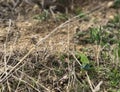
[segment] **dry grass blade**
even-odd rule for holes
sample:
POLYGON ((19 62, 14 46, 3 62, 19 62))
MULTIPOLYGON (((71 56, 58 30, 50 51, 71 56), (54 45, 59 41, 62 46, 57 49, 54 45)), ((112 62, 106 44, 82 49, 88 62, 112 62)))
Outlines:
POLYGON ((87 80, 91 89, 92 92, 95 92, 90 79, 88 73, 86 71, 87 80))
POLYGON ((88 82, 92 92, 96 92, 100 91, 100 87, 103 83, 103 81, 101 81, 96 85, 98 86, 93 87, 93 85, 91 81, 87 72, 86 71, 87 80, 88 82))
POLYGON ((100 81, 96 87, 95 86, 94 91, 96 92, 100 91, 100 87, 103 83, 103 81, 100 81))
MULTIPOLYGON (((42 92, 40 90, 34 87, 34 86, 27 82, 21 79, 19 79, 15 76, 12 77, 16 79, 16 80, 20 80, 19 81, 24 83, 28 85, 38 92, 42 92)), ((49 92, 49 91, 48 90, 48 92, 49 92)))

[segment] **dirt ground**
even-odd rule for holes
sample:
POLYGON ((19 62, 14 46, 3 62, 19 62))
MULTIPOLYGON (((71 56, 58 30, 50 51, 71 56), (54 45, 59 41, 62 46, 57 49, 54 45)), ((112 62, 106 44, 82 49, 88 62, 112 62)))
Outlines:
MULTIPOLYGON (((15 51, 17 49, 21 50, 24 49, 29 49, 33 46, 34 46, 37 41, 43 38, 47 35, 57 27, 61 24, 64 23, 65 19, 64 21, 56 21, 55 23, 54 19, 49 19, 45 21, 42 21, 33 19, 33 16, 37 15, 40 11, 38 8, 34 9, 36 7, 28 5, 26 5, 22 10, 21 7, 18 7, 17 12, 20 11, 18 15, 9 16, 11 14, 8 14, 8 16, 1 15, 4 17, 0 20, 4 20, 4 22, 1 21, 1 31, 0 41, 3 43, 0 45, 4 45, 3 44, 6 40, 5 41, 6 35, 10 36, 8 38, 9 47, 14 46, 13 47, 15 51), (13 19, 7 19, 6 21, 6 17, 16 17, 13 19), (13 44, 16 39, 15 45, 13 46, 13 44), (17 34, 17 38, 16 36, 17 34)), ((113 17, 118 11, 111 8, 105 8, 107 7, 108 1, 100 1, 102 0, 98 1, 100 2, 92 1, 92 4, 88 2, 85 2, 79 5, 75 5, 84 11, 85 12, 90 11, 96 7, 99 6, 101 6, 102 4, 107 5, 105 6, 99 7, 103 9, 101 10, 99 10, 92 13, 88 15, 88 20, 86 21, 83 20, 79 21, 79 19, 75 19, 72 23, 65 25, 65 27, 59 29, 54 35, 49 38, 47 42, 49 48, 49 45, 52 45, 51 49, 52 48, 56 48, 56 52, 60 50, 64 52, 65 48, 63 47, 67 47, 68 41, 68 34, 70 35, 69 40, 71 41, 73 36, 75 33, 77 28, 78 28, 82 31, 84 31, 88 29, 88 28, 92 26, 96 26, 105 25, 110 18, 114 18, 113 17), (95 23, 94 24, 94 19, 97 22, 95 23)), ((73 12, 71 15, 74 16, 73 12)), ((6 12, 7 14, 7 11, 6 12)))
MULTIPOLYGON (((84 47, 95 47, 88 44, 78 44, 79 42, 79 37, 77 40, 74 36, 79 30, 80 32, 89 31, 90 26, 91 27, 98 27, 106 25, 110 19, 113 19, 116 14, 120 13, 120 9, 116 9, 109 7, 111 2, 111 0, 91 0, 85 1, 80 0, 82 1, 76 1, 74 11, 69 11, 69 13, 67 19, 63 19, 55 20, 51 14, 49 18, 44 20, 36 19, 33 17, 37 16, 43 12, 36 6, 32 6, 28 4, 28 5, 23 3, 13 11, 9 10, 9 7, 4 7, 3 3, 0 3, 1 4, 0 9, 0 57, 2 62, 0 62, 1 63, 0 67, 0 75, 3 77, 0 77, 1 84, 0 84, 2 92, 46 92, 50 90, 53 90, 49 92, 91 92, 90 89, 91 88, 87 88, 86 87, 87 91, 67 91, 70 87, 68 83, 71 80, 68 80, 67 72, 68 72, 70 67, 68 68, 67 68, 61 65, 67 65, 65 64, 68 63, 67 57, 64 63, 64 64, 59 63, 60 59, 57 57, 63 53, 67 53, 70 51, 79 51, 84 47), (85 14, 85 17, 81 18, 77 17, 78 18, 73 18, 73 17, 78 15, 76 13, 75 15, 75 10, 79 9, 85 14), (10 76, 6 77, 3 74, 4 68, 2 72, 2 68, 5 67, 3 63, 4 61, 7 63, 5 68, 10 76), (58 74, 59 76, 55 73, 56 66, 62 73, 58 74), (4 85, 6 89, 7 87, 7 91, 6 91, 1 87, 4 85), (5 82, 1 81, 5 77, 5 82), (17 89, 16 89, 16 85, 19 85, 17 89), (24 80, 19 80, 19 78, 23 79, 24 80), (24 82, 22 83, 19 84, 19 82, 24 82), (16 90, 17 91, 13 91, 15 88, 16 90)), ((109 92, 104 89, 99 92, 109 92)), ((75 84, 71 84, 71 86, 73 85, 75 84)))

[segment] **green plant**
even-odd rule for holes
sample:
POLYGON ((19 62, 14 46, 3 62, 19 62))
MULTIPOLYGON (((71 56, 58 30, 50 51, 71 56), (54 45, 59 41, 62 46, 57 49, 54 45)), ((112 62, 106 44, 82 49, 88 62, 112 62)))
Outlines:
POLYGON ((117 45, 116 43, 116 47, 114 47, 113 51, 114 61, 118 63, 120 63, 119 61, 120 59, 120 41, 117 45))
POLYGON ((85 70, 89 70, 91 67, 90 61, 89 60, 87 56, 83 53, 76 53, 77 60, 78 59, 81 63, 82 64, 81 68, 85 70))
POLYGON ((115 8, 119 8, 120 6, 120 0, 114 0, 114 4, 113 7, 115 8))
POLYGON ((96 42, 99 43, 101 38, 101 34, 100 33, 101 29, 99 28, 90 28, 90 38, 92 42, 96 42))
POLYGON ((115 24, 116 23, 120 23, 120 14, 116 14, 118 15, 115 15, 113 19, 112 18, 111 23, 115 24))
POLYGON ((39 20, 42 21, 48 19, 49 19, 50 15, 48 11, 45 11, 40 14, 34 16, 33 19, 39 20))
POLYGON ((116 87, 119 85, 120 85, 119 81, 120 79, 120 74, 119 69, 113 69, 109 72, 108 76, 109 74, 109 78, 111 86, 116 87))
POLYGON ((67 15, 63 13, 59 13, 58 15, 57 13, 56 19, 59 20, 67 20, 68 19, 68 15, 67 15))
POLYGON ((82 8, 78 8, 75 10, 75 14, 79 16, 79 18, 81 18, 85 16, 85 15, 81 9, 82 8))

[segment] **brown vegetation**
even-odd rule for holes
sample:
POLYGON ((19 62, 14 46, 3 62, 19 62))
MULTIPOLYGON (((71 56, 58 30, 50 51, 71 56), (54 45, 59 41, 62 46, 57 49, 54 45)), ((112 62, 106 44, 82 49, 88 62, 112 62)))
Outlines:
MULTIPOLYGON (((14 0, 1 0, 0 3, 0 88, 1 92, 92 92, 98 92, 96 91, 105 92, 119 92, 120 83, 118 83, 120 75, 119 72, 119 53, 114 56, 112 53, 117 49, 118 43, 116 42, 119 38, 119 24, 120 20, 119 17, 115 19, 113 17, 120 13, 120 9, 113 8, 113 0, 79 0, 75 0, 71 3, 72 0, 66 0, 65 4, 62 4, 62 0, 57 0, 57 3, 53 2, 48 4, 45 1, 49 1, 51 0, 46 0, 41 4, 41 2, 35 2, 31 3, 20 0, 20 2, 11 2, 14 0), (101 31, 100 33, 100 37, 95 37, 94 33, 88 34, 94 30, 101 31), (49 6, 56 6, 56 8, 51 11, 49 6), (113 73, 112 75, 111 70, 113 73), (49 9, 47 10, 43 9, 49 9)), ((34 0, 37 1, 43 1, 41 0, 34 0)), ((119 52, 119 47, 117 51, 119 52)))

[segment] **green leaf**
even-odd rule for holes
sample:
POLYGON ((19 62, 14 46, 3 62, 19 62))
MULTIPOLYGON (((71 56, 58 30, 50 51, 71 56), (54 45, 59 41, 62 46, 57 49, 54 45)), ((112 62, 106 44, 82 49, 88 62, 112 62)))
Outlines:
POLYGON ((120 47, 118 50, 118 55, 120 59, 120 47))
POLYGON ((120 6, 120 0, 114 0, 114 6, 112 7, 116 8, 119 8, 120 6))
POLYGON ((82 53, 80 53, 80 59, 81 57, 80 61, 81 61, 83 66, 87 66, 85 65, 89 64, 89 61, 86 55, 82 53))
POLYGON ((99 42, 100 40, 100 29, 98 28, 91 28, 90 31, 90 35, 92 42, 96 41, 99 42))

